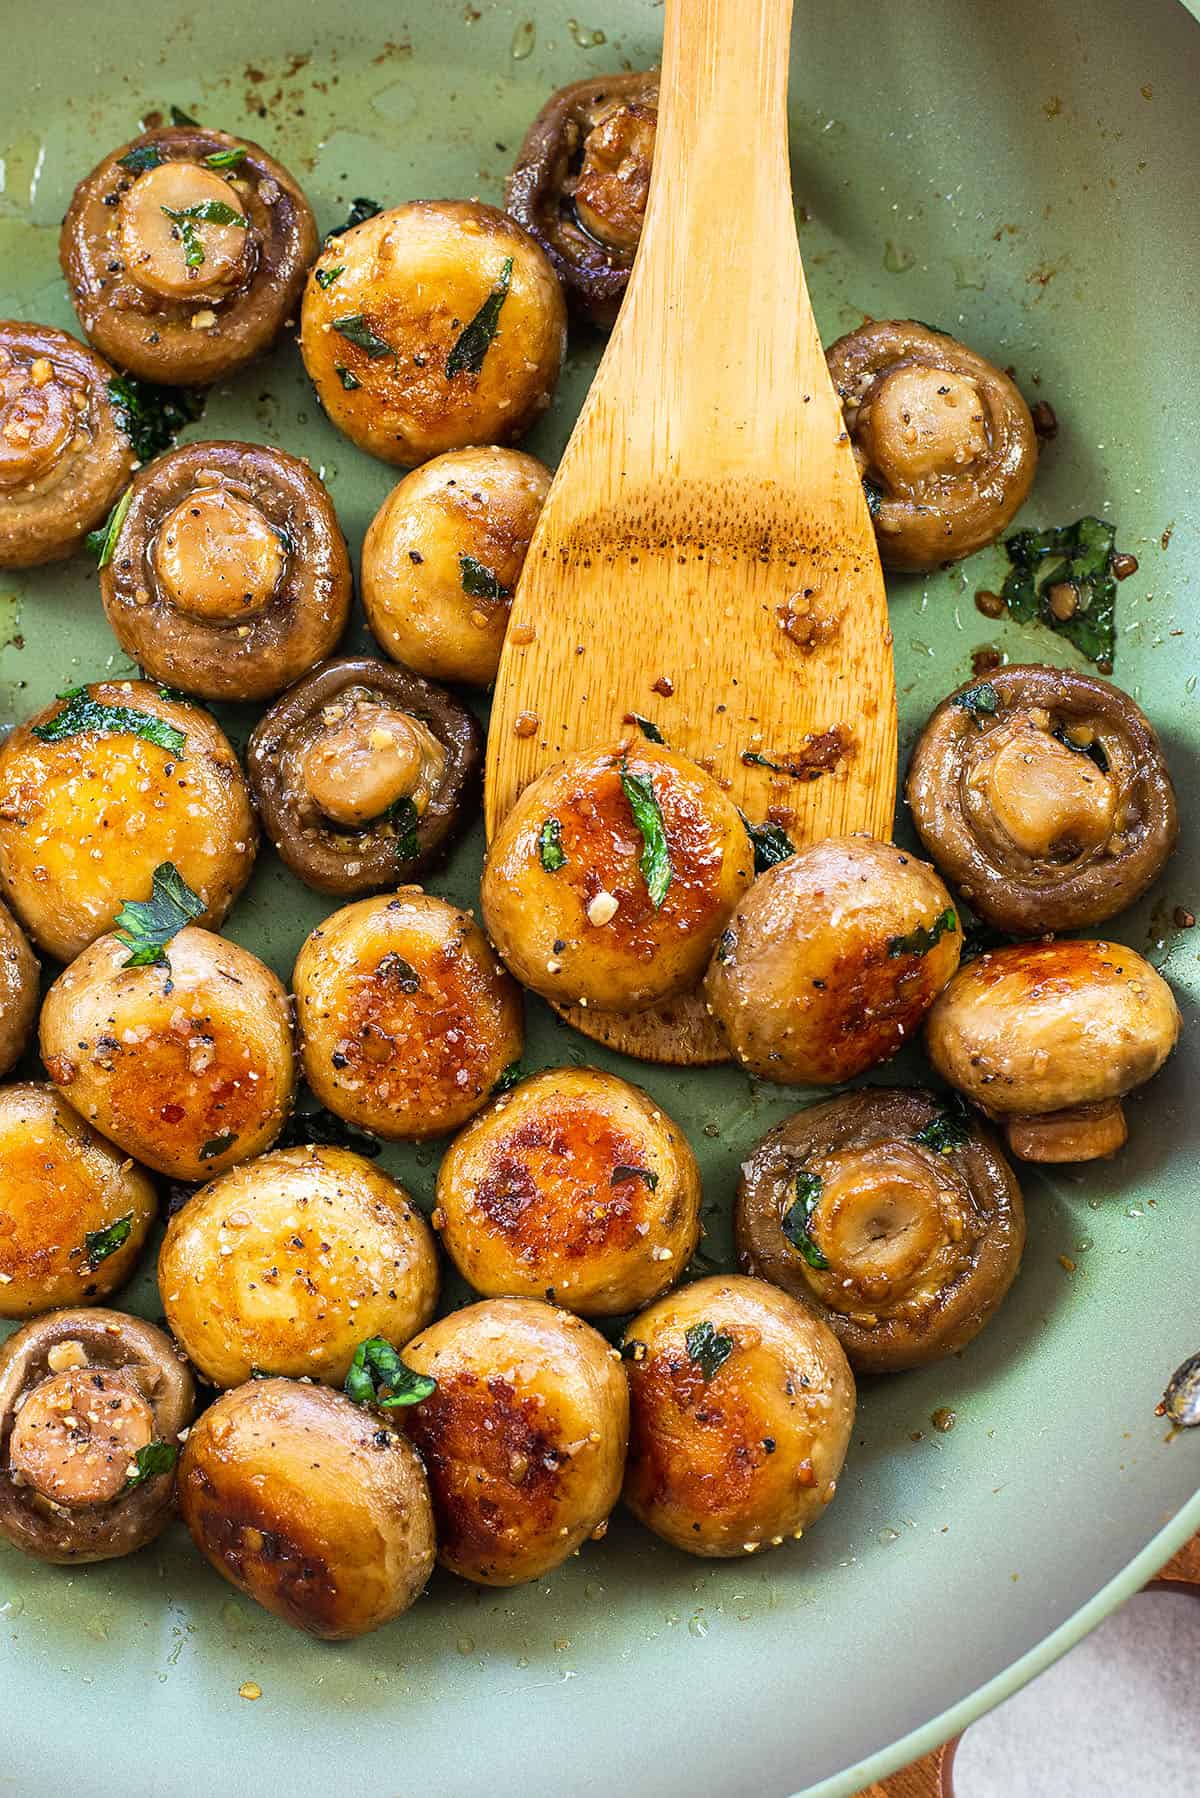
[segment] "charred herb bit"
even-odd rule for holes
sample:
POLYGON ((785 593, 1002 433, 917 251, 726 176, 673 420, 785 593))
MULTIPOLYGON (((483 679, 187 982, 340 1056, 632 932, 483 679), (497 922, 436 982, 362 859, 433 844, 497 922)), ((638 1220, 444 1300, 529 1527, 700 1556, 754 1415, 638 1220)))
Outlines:
POLYGON ((58 695, 67 701, 65 708, 43 724, 34 726, 32 733, 41 742, 56 742, 86 734, 115 735, 133 735, 157 746, 176 756, 183 753, 187 735, 175 726, 152 714, 140 712, 128 707, 112 705, 90 698, 85 687, 58 695))
POLYGON ((445 369, 447 380, 464 372, 480 374, 487 351, 497 332, 500 312, 510 288, 513 258, 508 256, 504 262, 497 283, 474 316, 463 329, 448 354, 445 369))
POLYGON ((665 739, 660 729, 652 720, 634 712, 627 714, 629 720, 636 724, 641 731, 644 738, 654 743, 663 744, 665 739))
POLYGON ((876 520, 880 513, 884 497, 882 489, 868 479, 864 477, 862 481, 862 487, 869 515, 872 521, 876 520))
POLYGON ((218 151, 205 156, 204 161, 207 167, 216 171, 220 171, 236 168, 245 158, 247 153, 244 147, 235 147, 229 149, 218 151))
POLYGON ((109 381, 107 389, 119 427, 127 437, 137 459, 142 463, 151 460, 172 444, 181 428, 202 416, 206 395, 201 389, 166 388, 125 375, 116 375, 109 381))
POLYGON ((406 796, 394 802, 387 814, 395 834, 396 852, 397 859, 402 863, 410 861, 420 852, 418 834, 419 814, 413 800, 406 796))
POLYGON ((173 103, 170 108, 171 125, 179 127, 195 127, 199 126, 199 121, 173 103))
POLYGON ((323 1146, 344 1148, 370 1159, 379 1158, 384 1144, 378 1137, 340 1118, 322 1107, 292 1113, 276 1142, 276 1148, 323 1146))
POLYGON ((132 500, 132 486, 128 486, 116 502, 104 526, 98 528, 88 533, 85 540, 87 549, 95 556, 100 569, 105 568, 112 560, 120 534, 132 500))
POLYGON ((430 1376, 418 1373, 408 1367, 391 1344, 381 1337, 366 1339, 358 1345, 344 1384, 344 1392, 356 1404, 387 1409, 410 1406, 428 1398, 436 1389, 437 1381, 430 1376))
POLYGON ((751 766, 759 766, 777 773, 783 773, 788 772, 781 764, 774 762, 759 751, 742 751, 741 760, 744 765, 751 766))
POLYGON ((343 364, 335 363, 334 369, 344 390, 351 391, 361 388, 361 383, 355 375, 343 364))
POLYGON ((329 231, 326 235, 325 241, 327 242, 378 214, 382 209, 381 204, 367 197, 358 197, 353 200, 348 217, 343 224, 329 231))
POLYGON ((553 873, 558 871, 566 864, 567 858, 561 842, 561 824, 557 818, 549 817, 544 822, 538 835, 538 848, 541 864, 546 871, 553 873))
POLYGON ((953 696, 952 703, 965 711, 979 723, 984 716, 994 716, 998 712, 1000 705, 999 695, 995 687, 988 681, 969 688, 953 696))
POLYGON ((133 1458, 134 1472, 128 1473, 123 1490, 128 1491, 150 1480, 171 1472, 175 1466, 179 1452, 176 1445, 162 1440, 156 1440, 140 1448, 133 1458))
POLYGON ((1116 581, 1112 569, 1116 532, 1114 524, 1087 515, 1067 526, 1015 532, 1003 544, 1012 566, 1002 586, 1002 597, 1012 617, 1024 623, 1037 619, 1067 638, 1084 656, 1104 672, 1111 672, 1115 651, 1115 615, 1116 581), (1069 610, 1063 607, 1061 589, 1068 589, 1075 602, 1069 610))
POLYGON ((493 1086, 489 1096, 494 1097, 510 1090, 522 1079, 522 1067, 519 1059, 511 1062, 503 1069, 493 1086))
POLYGON ((135 174, 140 174, 161 165, 164 159, 157 145, 153 144, 137 145, 126 154, 118 159, 118 165, 135 174))
POLYGON ((728 928, 722 932, 718 941, 715 953, 716 962, 723 964, 728 961, 736 945, 736 934, 732 929, 728 928))
POLYGON ((892 938, 888 946, 888 955, 893 958, 910 954, 923 956, 931 951, 943 935, 955 932, 958 928, 957 915, 953 908, 947 908, 937 916, 931 926, 920 925, 905 935, 892 938))
POLYGON ((1172 1376, 1156 1410, 1156 1415, 1165 1416, 1178 1428, 1192 1428, 1200 1426, 1200 1353, 1185 1360, 1172 1376))
POLYGON ((1067 727, 1060 724, 1052 733, 1053 737, 1065 747, 1075 753, 1088 757, 1102 773, 1108 773, 1110 765, 1108 757, 1100 738, 1094 738, 1089 742, 1077 742, 1071 736, 1067 727))
POLYGON ((207 1140, 200 1149, 199 1160, 204 1161, 213 1159, 224 1154, 233 1146, 237 1139, 236 1133, 224 1133, 207 1140))
POLYGON ((830 1264, 811 1236, 811 1221, 821 1196, 822 1186, 819 1177, 806 1170, 800 1170, 795 1177, 795 1198, 781 1219, 781 1229, 786 1239, 812 1268, 818 1271, 827 1269, 830 1264))
POLYGON ((326 290, 343 274, 345 265, 338 265, 330 268, 315 270, 314 277, 319 288, 326 290))
POLYGON ((495 572, 468 554, 460 551, 459 558, 462 591, 469 596, 492 602, 498 602, 511 598, 512 590, 501 583, 495 572))
POLYGON ((914 1134, 911 1141, 940 1155, 948 1155, 965 1143, 969 1134, 969 1123, 966 1105, 957 1095, 952 1095, 926 1124, 914 1134))
POLYGON ((410 995, 419 991, 422 983, 419 974, 406 959, 395 953, 387 953, 376 966, 376 974, 393 983, 401 993, 410 995))
POLYGON ((633 772, 623 757, 620 767, 620 779, 622 788, 643 841, 643 848, 639 864, 654 911, 661 909, 672 879, 669 849, 662 813, 649 776, 644 777, 633 772))
POLYGON ((706 1383, 712 1380, 733 1351, 735 1345, 732 1337, 716 1330, 711 1321, 704 1320, 691 1326, 685 1333, 685 1343, 689 1357, 700 1369, 706 1383))
POLYGON ((650 1191, 656 1190, 659 1176, 656 1172, 648 1168, 623 1164, 619 1164, 614 1167, 610 1176, 610 1185, 614 1186, 636 1179, 642 1180, 650 1191))
POLYGON ((755 873, 761 873, 787 859, 795 854, 795 846, 781 826, 769 821, 759 825, 753 824, 746 815, 738 810, 753 849, 755 873))
POLYGON ((115 931, 119 941, 132 952, 123 967, 139 967, 166 963, 166 947, 183 928, 205 911, 204 901, 190 889, 173 864, 166 862, 158 865, 152 877, 152 894, 148 901, 125 901, 115 920, 115 931))
POLYGON ((373 330, 362 313, 355 313, 331 321, 333 328, 348 341, 364 351, 372 361, 394 355, 392 347, 373 330))
POLYGON ((129 1212, 102 1230, 85 1233, 84 1244, 84 1269, 89 1272, 95 1271, 103 1261, 119 1250, 129 1240, 133 1223, 133 1213, 129 1212))
POLYGON ((625 1338, 620 1345, 620 1354, 622 1359, 632 1361, 636 1363, 646 1359, 647 1345, 639 1339, 625 1338))

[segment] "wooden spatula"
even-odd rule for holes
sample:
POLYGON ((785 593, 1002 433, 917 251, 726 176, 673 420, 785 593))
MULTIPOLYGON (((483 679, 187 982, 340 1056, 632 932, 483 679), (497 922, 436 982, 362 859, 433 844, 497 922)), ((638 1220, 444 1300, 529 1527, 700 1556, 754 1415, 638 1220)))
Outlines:
MULTIPOLYGON (((797 844, 860 828, 890 836, 897 778, 894 679, 884 587, 871 524, 813 317, 798 250, 788 167, 786 106, 791 0, 667 0, 657 143, 645 227, 625 302, 542 513, 516 595, 496 688, 487 756, 486 819, 490 836, 525 784, 568 752, 618 740, 632 712, 652 718, 670 744, 714 771, 752 821, 778 820, 797 844)), ((639 1058, 682 1064, 723 1060, 725 1052, 697 994, 653 1012, 627 1016, 573 1010, 565 1015, 586 1033, 639 1058)))

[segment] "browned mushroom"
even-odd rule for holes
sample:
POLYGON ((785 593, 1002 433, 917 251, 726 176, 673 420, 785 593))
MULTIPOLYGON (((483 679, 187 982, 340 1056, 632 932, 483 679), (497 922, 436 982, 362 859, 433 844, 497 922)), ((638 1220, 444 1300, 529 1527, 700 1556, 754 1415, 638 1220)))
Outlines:
POLYGON ((482 758, 482 731, 474 715, 447 691, 407 669, 364 657, 328 661, 283 695, 261 719, 247 746, 247 772, 264 827, 283 860, 302 881, 322 892, 352 897, 405 883, 437 863, 473 815, 482 758))
POLYGON ((345 627, 351 596, 351 572, 346 548, 328 492, 307 463, 276 448, 236 441, 189 443, 156 460, 134 478, 128 507, 101 575, 101 593, 108 622, 123 649, 156 678, 211 700, 271 698, 331 652, 345 627))
POLYGON ((1131 698, 1105 681, 1073 670, 1043 666, 1004 667, 955 691, 936 708, 912 754, 906 795, 922 840, 938 866, 982 918, 1004 932, 1032 935, 1096 925, 1132 904, 1158 876, 1176 843, 1178 820, 1174 790, 1155 730, 1131 698))
POLYGON ((842 401, 847 426, 862 475, 884 566, 918 572, 966 556, 994 541, 1008 525, 1028 494, 1037 468, 1037 441, 1028 407, 1012 380, 981 356, 947 334, 911 320, 869 322, 835 342, 827 352, 829 370, 842 401))
POLYGON ((66 333, 47 326, 0 319, 0 567, 27 567, 67 557, 107 515, 137 463, 109 391, 115 372, 92 351, 66 333))
POLYGON ((605 329, 613 323, 626 287, 643 223, 656 138, 659 84, 658 71, 634 72, 578 81, 554 92, 531 124, 506 187, 506 208, 544 248, 574 308, 591 322, 605 329))
POLYGON ((873 1088, 845 1094, 795 1114, 767 1135, 743 1167, 736 1212, 737 1244, 742 1267, 788 1292, 830 1325, 856 1371, 883 1372, 915 1367, 959 1351, 984 1327, 1005 1295, 1019 1267, 1025 1232, 1021 1191, 991 1132, 970 1120, 959 1100, 951 1108, 931 1094, 913 1089, 873 1088))
POLYGON ((174 1512, 177 1445, 194 1412, 194 1384, 181 1357, 164 1333, 145 1321, 109 1309, 59 1311, 25 1324, 0 1347, 0 1536, 29 1556, 60 1564, 101 1561, 132 1553, 159 1534, 174 1512))
POLYGON ((29 1038, 37 1008, 39 965, 20 926, 7 907, 0 900, 0 1075, 6 1075, 19 1059, 29 1038))
POLYGON ((196 124, 152 130, 113 151, 78 185, 62 227, 60 257, 75 308, 90 340, 116 363, 142 377, 167 384, 207 384, 236 370, 271 345, 298 301, 308 266, 317 252, 318 240, 311 209, 294 178, 258 145, 196 124))

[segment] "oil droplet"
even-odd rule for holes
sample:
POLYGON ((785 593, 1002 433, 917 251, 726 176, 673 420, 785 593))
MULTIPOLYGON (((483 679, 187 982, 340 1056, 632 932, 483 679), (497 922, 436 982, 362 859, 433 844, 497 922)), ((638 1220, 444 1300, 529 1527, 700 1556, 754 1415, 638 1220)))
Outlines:
POLYGON ((953 1430, 957 1422, 957 1413, 949 1407, 940 1407, 931 1414, 930 1420, 934 1428, 940 1432, 947 1433, 953 1430))
POLYGON ((896 274, 905 272, 913 266, 916 260, 915 253, 908 249, 897 245, 893 240, 887 239, 885 245, 883 264, 888 272, 896 274))
POLYGON ((456 1644, 457 1651, 460 1655, 467 1656, 471 1655, 475 1649, 475 1641, 470 1635, 463 1635, 458 1638, 456 1644))
POLYGON ((900 1533, 892 1528, 888 1527, 878 1532, 878 1540, 881 1545, 888 1545, 900 1539, 900 1533))
POLYGON ((25 1599, 19 1595, 15 1595, 0 1605, 0 1617, 15 1617, 21 1615, 25 1608, 25 1599))
POLYGON ((536 45, 536 25, 533 20, 527 19, 518 22, 513 32, 510 49, 513 60, 523 60, 529 57, 536 45))
POLYGON ((85 1623, 85 1633, 91 1639, 97 1641, 108 1641, 108 1629, 105 1620, 99 1616, 94 1616, 85 1623))
POLYGON ((986 277, 978 260, 974 258, 954 258, 953 263, 956 289, 982 291, 986 289, 986 277))
POLYGON ((1144 1211, 1139 1206, 1129 1206, 1126 1211, 1126 1215, 1131 1218, 1139 1218, 1145 1215, 1144 1211))
POLYGON ((1094 1196, 1089 1196, 1086 1202, 1089 1209, 1096 1211, 1100 1210, 1101 1203, 1099 1199, 1094 1196))
POLYGON ((567 21, 568 29, 576 46, 584 49, 603 45, 606 41, 605 32, 580 25, 576 19, 572 18, 567 21))
POLYGON ((605 1590, 602 1584, 596 1581, 588 1581, 584 1588, 584 1598, 590 1601, 599 1600, 603 1595, 605 1590))
POLYGON ((702 1610, 698 1610, 690 1617, 688 1625, 689 1634, 698 1639, 704 1639, 709 1632, 709 1624, 702 1610))
POLYGON ((1076 1253, 1087 1253, 1094 1245, 1093 1240, 1087 1237, 1083 1237, 1075 1244, 1076 1253))

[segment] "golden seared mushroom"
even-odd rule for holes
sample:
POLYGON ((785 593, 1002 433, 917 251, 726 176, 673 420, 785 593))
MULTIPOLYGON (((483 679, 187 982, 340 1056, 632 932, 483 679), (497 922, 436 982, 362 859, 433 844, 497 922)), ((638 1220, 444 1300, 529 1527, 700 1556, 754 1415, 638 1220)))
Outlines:
POLYGON ((246 949, 187 923, 175 891, 157 878, 152 900, 124 908, 122 928, 91 945, 54 982, 43 1005, 40 1027, 42 1057, 51 1079, 71 1105, 108 1138, 147 1166, 183 1182, 202 1181, 271 1147, 289 1111, 296 1081, 288 997, 273 973, 246 949))
POLYGON ((301 350, 305 367, 332 422, 362 448, 388 462, 410 467, 449 450, 513 441, 549 406, 565 351, 565 309, 560 285, 541 247, 501 211, 476 201, 414 201, 371 217, 328 239, 308 281, 302 307, 301 350))
POLYGON ((39 965, 21 928, 7 907, 0 900, 0 1076, 7 1074, 21 1057, 31 1033, 37 1009, 39 990, 39 965))
POLYGON ((536 1299, 500 1298, 483 1301, 442 1318, 406 1347, 404 1359, 408 1367, 437 1381, 435 1392, 403 1413, 407 1429, 428 1471, 437 1526, 439 1561, 453 1572, 482 1585, 505 1587, 544 1576, 573 1554, 587 1538, 602 1536, 619 1493, 628 1435, 629 1398, 618 1355, 592 1327, 579 1318, 536 1299))
POLYGON ((549 470, 532 456, 507 448, 485 447, 446 453, 405 477, 385 500, 367 532, 362 557, 362 598, 371 630, 389 656, 426 676, 484 686, 495 678, 513 595, 551 479, 549 470))
POLYGON ((233 749, 212 715, 141 681, 121 680, 75 688, 16 728, 0 747, 0 883, 10 904, 39 947, 66 962, 112 926, 124 900, 148 894, 156 867, 171 862, 201 902, 195 916, 205 924, 220 925, 251 874, 257 847, 257 827, 246 784, 233 749))
POLYGON ((19 1318, 69 1305, 78 1306, 105 1299, 130 1277, 157 1213, 156 1191, 146 1174, 96 1132, 50 1086, 26 1083, 0 1087, 0 1318, 19 1318))
POLYGON ((959 962, 962 939, 958 916, 936 871, 910 854, 863 834, 814 843, 760 875, 734 912, 710 966, 705 987, 708 1008, 720 1024, 737 1060, 753 1075, 783 1083, 837 1084, 894 1055, 914 1033, 959 962))
POLYGON ((951 336, 911 320, 869 322, 835 342, 827 352, 828 369, 839 394, 886 568, 924 572, 977 551, 1000 537, 1028 495, 1037 467, 1037 441, 1029 409, 1011 378, 951 336))
POLYGON ((293 312, 319 241, 311 210, 295 179, 258 144, 191 124, 152 130, 111 152, 77 187, 62 227, 59 255, 75 309, 90 340, 123 369, 163 384, 208 384, 240 368, 271 345, 293 312))
POLYGON ((190 1431, 179 1469, 179 1509, 197 1547, 223 1578, 290 1625, 326 1640, 347 1640, 375 1630, 407 1610, 424 1588, 434 1564, 433 1522, 427 1481, 412 1447, 374 1412, 327 1388, 274 1378, 255 1380, 220 1396, 190 1431))
POLYGON ((1177 840, 1178 817, 1174 790, 1158 737, 1135 701, 1107 682, 1073 670, 1037 665, 1001 668, 947 696, 932 714, 912 755, 906 797, 923 843, 941 870, 984 921, 1012 935, 1033 935, 1097 925, 1133 903, 1158 877, 1177 840))
POLYGON ((0 319, 0 568, 34 566, 66 557, 81 545, 88 532, 105 520, 137 464, 111 393, 116 374, 100 357, 69 335, 52 327, 0 319))
POLYGON ((209 699, 249 700, 273 697, 331 652, 345 628, 352 594, 349 557, 328 492, 307 463, 276 448, 237 441, 189 443, 157 459, 137 474, 100 578, 105 614, 120 645, 153 677, 209 699))
POLYGON ((340 1117, 389 1140, 417 1140, 453 1131, 479 1110, 519 1059, 524 1041, 521 992, 498 964, 481 930, 468 913, 413 886, 392 895, 358 901, 333 914, 309 935, 296 962, 293 981, 305 1078, 320 1102, 340 1117))
POLYGON ((1003 1127, 1010 1149, 1022 1159, 1044 1162, 1082 1161, 1114 1154, 1128 1138, 1122 1099, 1158 1072, 1176 1044, 1182 1021, 1171 989, 1150 964, 1130 948, 1106 941, 1063 941, 1010 946, 985 953, 962 967, 931 1009, 926 1032, 927 1051, 938 1072, 1003 1127))
POLYGON ((1026 1232, 1020 1187, 989 1130, 970 1120, 965 1107, 914 1089, 871 1088, 848 1093, 797 1113, 768 1134, 743 1166, 735 1216, 739 1259, 746 1272, 771 1282, 800 1301, 834 1331, 855 1371, 877 1373, 913 1368, 958 1352, 986 1325, 1007 1292, 1019 1267, 1026 1232))
POLYGON ((506 186, 506 208, 543 247, 575 311, 603 329, 612 325, 624 293, 642 230, 656 138, 659 89, 658 71, 636 71, 575 82, 553 93, 530 126, 506 186))
POLYGON ((753 848, 736 807, 712 777, 680 754, 645 740, 572 756, 548 769, 526 787, 492 839, 480 895, 487 930, 505 962, 521 982, 551 1000, 616 1012, 641 1011, 697 983, 732 912, 753 879, 753 848))
POLYGON ((265 831, 288 867, 309 886, 342 897, 394 887, 436 865, 474 816, 484 736, 475 716, 448 692, 409 670, 362 656, 326 662, 282 696, 257 724, 247 749, 247 772, 265 831))
POLYGON ((641 1089, 596 1068, 561 1067, 537 1073, 502 1096, 455 1139, 439 1168, 434 1222, 455 1265, 470 1284, 483 1294, 544 1297, 584 1316, 610 1316, 640 1308, 676 1282, 691 1259, 700 1235, 701 1182, 696 1160, 680 1128, 641 1089))
POLYGON ((430 1230, 403 1188, 361 1156, 339 1148, 309 1146, 277 1151, 240 1165, 190 1198, 169 1224, 159 1257, 159 1288, 170 1328, 199 1371, 211 1384, 228 1389, 262 1372, 342 1384, 361 1339, 378 1335, 402 1346, 431 1319, 438 1294, 437 1259, 430 1230))
POLYGON ((628 1325, 622 1350, 629 1378, 631 1407, 629 1455, 624 1484, 624 1501, 646 1526, 681 1550, 704 1557, 735 1557, 802 1536, 834 1497, 855 1417, 855 1383, 838 1339, 816 1314, 762 1280, 717 1275, 698 1281, 662 1298, 628 1325))
POLYGON ((180 1439, 194 1412, 193 1378, 169 1338, 146 1321, 108 1309, 62 1310, 27 1323, 0 1345, 0 1537, 28 1555, 57 1564, 96 1562, 130 1554, 161 1534, 175 1510, 175 1471, 180 1439))

